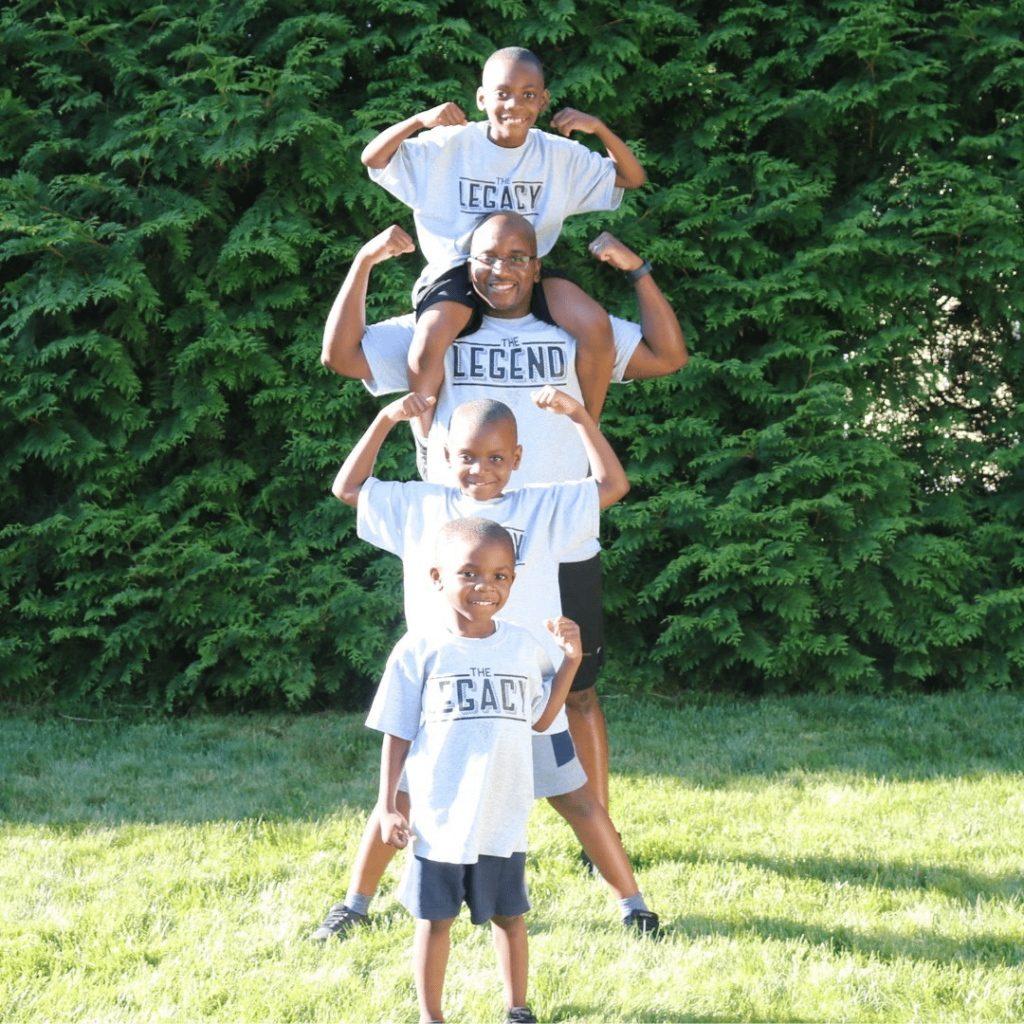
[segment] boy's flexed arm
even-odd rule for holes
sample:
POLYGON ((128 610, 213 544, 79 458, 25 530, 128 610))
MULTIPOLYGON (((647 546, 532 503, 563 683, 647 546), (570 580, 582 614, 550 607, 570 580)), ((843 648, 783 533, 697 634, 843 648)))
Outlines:
POLYGON ((620 188, 632 189, 638 188, 646 182, 646 173, 628 145, 621 139, 597 117, 571 108, 564 108, 551 118, 550 125, 567 138, 573 130, 596 135, 604 146, 616 169, 615 185, 620 188))
POLYGON ((408 845, 411 832, 409 823, 397 808, 396 797, 401 772, 412 742, 386 733, 383 738, 378 799, 381 837, 385 844, 401 849, 408 845))
POLYGON ((386 167, 402 142, 420 130, 434 127, 450 125, 463 125, 468 123, 465 113, 454 102, 448 102, 417 114, 382 131, 363 150, 361 156, 362 163, 369 168, 380 170, 386 167))
MULTIPOLYGON (((674 311, 655 281, 653 272, 647 272, 634 281, 640 308, 640 321, 643 337, 626 366, 624 376, 626 380, 655 378, 671 374, 684 367, 688 360, 688 352, 682 329, 674 311)), ((632 272, 644 267, 645 261, 609 232, 603 232, 587 247, 593 256, 623 271, 632 272)))
POLYGON ((394 425, 419 415, 431 407, 435 401, 433 397, 427 398, 415 393, 410 393, 384 407, 376 416, 370 426, 356 444, 337 473, 331 492, 340 500, 353 507, 357 506, 359 493, 366 481, 372 474, 375 461, 381 446, 394 425))
POLYGON ((561 615, 557 620, 545 620, 544 624, 564 653, 562 663, 553 678, 547 703, 543 712, 533 724, 534 731, 542 732, 550 726, 564 703, 583 657, 582 646, 578 624, 561 615))
POLYGON ((622 498, 630 490, 630 484, 623 468, 613 449, 583 405, 566 393, 548 385, 530 396, 538 407, 569 417, 574 423, 582 439, 589 461, 593 478, 598 488, 600 508, 605 508, 622 498))

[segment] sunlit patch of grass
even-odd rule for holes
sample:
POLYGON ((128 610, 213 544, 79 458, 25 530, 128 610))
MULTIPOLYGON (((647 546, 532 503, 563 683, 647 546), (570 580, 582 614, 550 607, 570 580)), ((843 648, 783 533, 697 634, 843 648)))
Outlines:
MULTIPOLYGON (((815 698, 696 706, 606 698, 613 759, 612 811, 648 902, 662 916, 663 936, 653 943, 624 933, 605 883, 582 872, 572 832, 543 801, 531 818, 531 1001, 541 1019, 573 1021, 1003 1021, 1024 1019, 1024 768, 1019 750, 1024 701, 1009 694, 877 701, 815 698)), ((375 791, 379 744, 355 716, 272 716, 96 722, 38 721, 11 712, 0 726, 0 1020, 414 1021, 417 1016, 410 961, 412 922, 393 895, 401 863, 392 864, 373 909, 372 926, 321 947, 307 937, 340 895, 375 791)), ((502 1020, 503 1012, 490 935, 461 918, 455 927, 445 1002, 450 1020, 502 1020)))

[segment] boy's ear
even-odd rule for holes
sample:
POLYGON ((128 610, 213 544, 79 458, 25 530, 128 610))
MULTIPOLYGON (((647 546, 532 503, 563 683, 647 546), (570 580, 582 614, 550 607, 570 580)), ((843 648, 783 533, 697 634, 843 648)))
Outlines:
POLYGON ((450 465, 450 459, 449 450, 447 444, 445 444, 444 449, 444 456, 446 464, 450 465))
POLYGON ((522 445, 518 444, 514 452, 512 469, 514 471, 518 469, 520 464, 522 453, 522 445))
POLYGON ((435 567, 431 567, 429 571, 431 579, 434 585, 435 589, 440 590, 444 588, 440 577, 440 571, 435 567))
POLYGON ((476 96, 477 106, 479 110, 484 111, 485 109, 485 97, 486 95, 483 87, 478 87, 476 96))

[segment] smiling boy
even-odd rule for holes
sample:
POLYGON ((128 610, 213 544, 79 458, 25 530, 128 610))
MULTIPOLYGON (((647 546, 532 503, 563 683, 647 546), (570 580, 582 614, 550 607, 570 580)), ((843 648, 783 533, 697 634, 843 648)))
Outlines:
MULTIPOLYGON (((372 179, 412 208, 418 239, 428 262, 412 293, 418 320, 408 359, 409 390, 436 397, 442 381, 444 353, 456 337, 477 327, 480 314, 464 270, 471 234, 483 217, 496 212, 516 212, 528 218, 537 232, 540 257, 552 249, 567 215, 618 208, 624 189, 640 188, 647 177, 629 147, 597 117, 567 107, 553 117, 550 124, 563 138, 534 128, 537 120, 551 102, 540 60, 522 47, 506 47, 487 59, 475 101, 488 120, 470 123, 456 103, 446 103, 413 116, 381 132, 361 153, 372 179), (605 157, 567 138, 573 130, 597 136, 607 151, 605 157)), ((561 326, 578 340, 577 367, 585 404, 595 419, 599 417, 615 360, 610 319, 601 306, 558 271, 549 271, 542 289, 537 289, 533 312, 539 319, 561 326)), ((432 415, 428 409, 418 417, 415 431, 421 439, 428 433, 432 415)))
POLYGON ((490 519, 472 518, 452 520, 439 530, 429 572, 440 623, 435 631, 405 634, 390 656, 366 724, 384 733, 377 811, 383 838, 396 849, 415 841, 399 889, 399 899, 417 920, 413 955, 421 1021, 441 1021, 450 928, 465 901, 474 924, 490 922, 504 987, 508 1021, 536 1021, 526 1005, 528 965, 525 911, 530 908, 525 885, 526 824, 532 804, 532 731, 545 730, 559 711, 582 656, 578 630, 568 619, 548 620, 544 625, 562 655, 557 673, 545 652, 525 629, 494 617, 506 605, 515 577, 515 550, 510 534, 490 519), (407 768, 413 811, 397 797, 402 768, 407 768))
POLYGON ((514 537, 519 581, 506 617, 534 630, 543 619, 560 615, 557 575, 560 556, 599 534, 599 510, 614 503, 628 492, 629 484, 621 464, 581 403, 555 388, 547 387, 531 393, 533 405, 569 419, 581 436, 592 468, 593 477, 564 483, 508 489, 509 480, 522 458, 515 417, 506 404, 481 398, 461 405, 450 418, 445 453, 454 486, 377 480, 371 473, 382 442, 394 425, 422 412, 434 402, 412 392, 383 408, 340 468, 331 489, 337 498, 357 508, 358 536, 403 558, 406 620, 410 628, 423 626, 437 605, 430 601, 429 539, 442 523, 467 516, 485 516, 502 524, 514 537))

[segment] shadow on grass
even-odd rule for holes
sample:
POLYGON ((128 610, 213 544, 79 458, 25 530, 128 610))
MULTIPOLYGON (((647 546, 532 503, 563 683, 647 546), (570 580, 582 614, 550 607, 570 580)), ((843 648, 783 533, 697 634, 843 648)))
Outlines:
MULTIPOLYGON (((650 1010, 639 1013, 633 1012, 628 1020, 642 1024, 730 1024, 736 1021, 736 1016, 704 1015, 695 1015, 687 1011, 685 1007, 674 1010, 650 1010)), ((607 1006, 601 1005, 564 1002, 551 1007, 551 1019, 555 1021, 573 1019, 598 1019, 598 1014, 607 1013, 607 1006)), ((787 1021, 793 1024, 803 1024, 798 1018, 787 1017, 787 1021)))
POLYGON ((847 860, 824 857, 802 856, 794 860, 748 856, 738 862, 788 878, 817 880, 838 885, 847 884, 892 890, 924 890, 937 892, 954 899, 972 903, 985 898, 1011 899, 1024 896, 1024 873, 987 875, 944 864, 928 864, 887 860, 847 860))
POLYGON ((745 788, 766 779, 800 788, 811 777, 838 775, 846 779, 885 779, 891 782, 927 781, 942 777, 973 778, 989 774, 1018 774, 1024 771, 1024 751, 1019 740, 1024 728, 1024 698, 1018 693, 955 693, 941 696, 869 697, 804 696, 743 702, 720 700, 701 705, 631 699, 618 695, 602 701, 608 718, 613 772, 633 780, 673 776, 703 790, 745 788))
POLYGON ((1024 871, 993 876, 947 864, 932 864, 876 858, 860 860, 808 855, 792 859, 760 856, 753 854, 742 857, 710 858, 690 850, 662 848, 658 853, 645 855, 627 849, 634 870, 642 871, 666 864, 703 864, 710 860, 741 865, 790 879, 818 881, 838 887, 847 885, 893 891, 931 891, 970 904, 989 898, 1004 900, 1024 899, 1024 871))
MULTIPOLYGON (((180 823, 253 819, 320 819, 346 806, 368 810, 376 797, 380 736, 364 727, 362 714, 200 716, 194 719, 87 719, 23 714, 0 705, 0 821, 34 824, 180 823)), ((942 698, 812 698, 667 706, 655 701, 611 696, 606 702, 614 775, 631 787, 667 779, 706 789, 742 788, 767 778, 800 787, 811 773, 897 781, 1024 771, 1019 738, 1024 727, 1024 699, 1014 694, 956 694, 942 698)), ((830 871, 826 860, 812 870, 830 871)))
POLYGON ((1000 934, 975 932, 965 939, 924 930, 913 936, 883 929, 861 930, 845 927, 827 928, 781 917, 753 917, 731 922, 707 916, 693 915, 666 922, 665 934, 692 938, 714 936, 726 938, 805 943, 809 947, 817 947, 831 956, 849 953, 891 962, 911 960, 939 965, 959 963, 969 967, 994 967, 1020 963, 1024 954, 1024 944, 1000 934))

